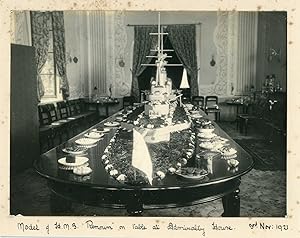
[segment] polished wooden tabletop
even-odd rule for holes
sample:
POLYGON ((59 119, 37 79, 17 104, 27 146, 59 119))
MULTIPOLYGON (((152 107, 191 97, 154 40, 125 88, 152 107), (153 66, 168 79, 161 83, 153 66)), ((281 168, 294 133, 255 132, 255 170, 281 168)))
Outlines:
MULTIPOLYGON (((110 132, 104 135, 103 139, 98 142, 96 146, 88 149, 86 157, 89 159, 89 165, 92 170, 91 174, 84 176, 75 175, 73 172, 61 169, 57 160, 67 155, 61 150, 69 144, 82 137, 88 132, 95 128, 101 126, 106 122, 115 120, 116 114, 115 114, 105 120, 97 124, 66 142, 41 155, 39 159, 35 161, 35 167, 39 174, 54 182, 65 184, 75 185, 77 184, 84 187, 89 187, 94 189, 123 190, 139 189, 140 190, 161 190, 165 189, 169 190, 183 188, 183 187, 188 188, 208 186, 213 184, 222 183, 235 179, 250 171, 253 166, 253 161, 250 155, 235 142, 214 122, 212 122, 215 127, 214 133, 224 138, 228 139, 228 142, 232 148, 236 149, 237 153, 237 159, 239 162, 238 168, 232 169, 228 166, 227 161, 220 156, 215 157, 212 161, 212 164, 209 169, 209 174, 203 179, 199 180, 189 179, 185 179, 175 174, 169 174, 167 173, 165 178, 161 180, 158 179, 154 180, 152 185, 148 184, 144 185, 131 185, 118 182, 118 181, 110 176, 105 169, 101 159, 105 149, 114 135, 117 129, 113 128, 110 132)), ((196 145, 196 153, 201 152, 200 146, 196 145)), ((206 117, 205 113, 201 111, 202 117, 206 117)))

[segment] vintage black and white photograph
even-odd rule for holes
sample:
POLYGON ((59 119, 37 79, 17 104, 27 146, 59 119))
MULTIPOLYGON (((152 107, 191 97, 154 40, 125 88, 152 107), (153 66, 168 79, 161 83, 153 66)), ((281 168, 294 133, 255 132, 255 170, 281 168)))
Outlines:
POLYGON ((10 215, 37 216, 69 216, 216 217, 285 217, 287 213, 287 41, 288 12, 284 11, 216 11, 187 11, 69 10, 60 11, 18 10, 11 11, 10 114, 10 215))

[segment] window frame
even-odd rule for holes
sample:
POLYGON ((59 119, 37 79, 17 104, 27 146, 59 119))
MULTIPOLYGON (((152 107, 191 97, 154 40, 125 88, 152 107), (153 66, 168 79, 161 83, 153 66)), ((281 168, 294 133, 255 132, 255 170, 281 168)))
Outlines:
MULTIPOLYGON (((53 19, 53 17, 52 13, 50 13, 51 15, 50 21, 50 25, 46 26, 49 28, 49 34, 52 34, 52 39, 51 37, 52 43, 51 41, 52 46, 52 50, 50 51, 49 52, 50 45, 49 43, 48 53, 52 54, 53 58, 53 73, 41 73, 40 76, 46 75, 53 76, 54 80, 53 85, 52 85, 54 88, 54 94, 52 95, 45 95, 41 96, 40 101, 40 103, 46 103, 55 102, 63 100, 62 93, 59 87, 59 83, 60 79, 59 74, 57 70, 56 64, 55 53, 54 46, 55 48, 54 39, 53 19)), ((44 89, 45 87, 45 85, 42 76, 41 79, 43 83, 44 89)))

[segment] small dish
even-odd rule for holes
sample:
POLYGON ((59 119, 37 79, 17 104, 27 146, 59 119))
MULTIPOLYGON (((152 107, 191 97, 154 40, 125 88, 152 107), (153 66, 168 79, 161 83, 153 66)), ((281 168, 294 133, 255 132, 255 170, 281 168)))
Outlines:
POLYGON ((191 167, 185 167, 176 171, 175 174, 183 178, 190 179, 197 179, 195 180, 203 179, 207 174, 208 176, 208 171, 207 171, 203 169, 191 167))
POLYGON ((68 146, 70 147, 63 148, 62 151, 69 154, 73 154, 75 155, 82 154, 82 153, 86 152, 87 149, 85 148, 80 147, 76 146, 68 146))
POLYGON ((98 139, 85 138, 81 138, 77 140, 76 139, 75 143, 81 145, 92 145, 97 143, 98 141, 98 139))
POLYGON ((81 167, 77 167, 73 169, 73 173, 77 175, 80 175, 81 176, 90 174, 92 171, 93 170, 89 167, 85 166, 79 166, 81 167))
POLYGON ((69 122, 68 121, 68 120, 63 119, 61 120, 57 121, 63 123, 69 122))
POLYGON ((99 139, 104 136, 104 134, 97 132, 93 131, 88 133, 87 134, 86 132, 85 137, 93 139, 99 139))
POLYGON ((202 118, 203 116, 199 114, 191 114, 191 116, 190 114, 191 118, 198 119, 198 118, 202 118))
POLYGON ((104 127, 105 128, 101 127, 100 127, 98 128, 92 129, 92 131, 93 131, 101 133, 102 131, 102 133, 106 133, 110 131, 110 128, 104 127))
POLYGON ((120 123, 118 122, 107 122, 103 124, 106 126, 111 127, 115 127, 120 125, 120 123))
POLYGON ((239 161, 233 158, 232 159, 228 159, 227 162, 230 167, 237 167, 239 163, 239 161))
POLYGON ((75 157, 75 161, 74 163, 70 163, 66 162, 66 157, 60 158, 58 161, 59 164, 64 166, 73 167, 81 166, 87 163, 90 160, 86 157, 78 156, 75 157))
POLYGON ((200 133, 207 134, 211 134, 214 130, 214 128, 197 128, 198 132, 200 133))
POLYGON ((199 133, 198 134, 199 139, 200 138, 209 139, 213 138, 217 135, 214 133, 205 133, 201 132, 199 133))

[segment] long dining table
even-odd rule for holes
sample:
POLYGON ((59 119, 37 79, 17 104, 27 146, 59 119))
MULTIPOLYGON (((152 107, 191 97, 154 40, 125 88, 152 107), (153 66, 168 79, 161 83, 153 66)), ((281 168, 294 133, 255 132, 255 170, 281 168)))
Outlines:
MULTIPOLYGON (((227 144, 236 150, 236 159, 239 163, 237 167, 232 168, 228 165, 228 161, 221 156, 215 156, 212 161, 209 169, 204 167, 208 165, 203 162, 204 169, 210 172, 200 179, 186 179, 175 173, 166 173, 162 179, 155 179, 152 184, 148 183, 142 183, 133 184, 122 182, 116 179, 107 171, 106 166, 101 159, 107 150, 107 147, 111 142, 120 127, 113 127, 92 147, 87 149, 84 156, 88 158, 88 164, 92 171, 89 175, 77 175, 71 170, 62 168, 58 162, 58 160, 66 156, 63 149, 97 128, 102 127, 108 122, 114 122, 121 112, 118 112, 65 142, 41 155, 34 163, 35 169, 40 175, 48 180, 48 185, 51 190, 51 211, 53 215, 72 214, 72 203, 78 203, 92 206, 96 206, 117 209, 126 209, 129 215, 140 215, 145 209, 153 209, 172 208, 195 205, 212 201, 218 199, 222 199, 224 211, 221 215, 227 217, 235 217, 240 215, 240 206, 239 187, 241 183, 241 177, 250 171, 253 166, 253 161, 250 155, 242 148, 213 121, 214 129, 215 134, 224 138, 227 140, 227 144)), ((195 161, 198 153, 203 152, 199 145, 199 140, 196 135, 195 150, 188 163, 189 166, 195 166, 195 161)), ((133 107, 133 115, 136 111, 136 117, 142 110, 142 106, 133 107)), ((199 112, 202 118, 207 118, 206 114, 202 111, 199 112)), ((191 126, 191 131, 196 129, 191 126)))

